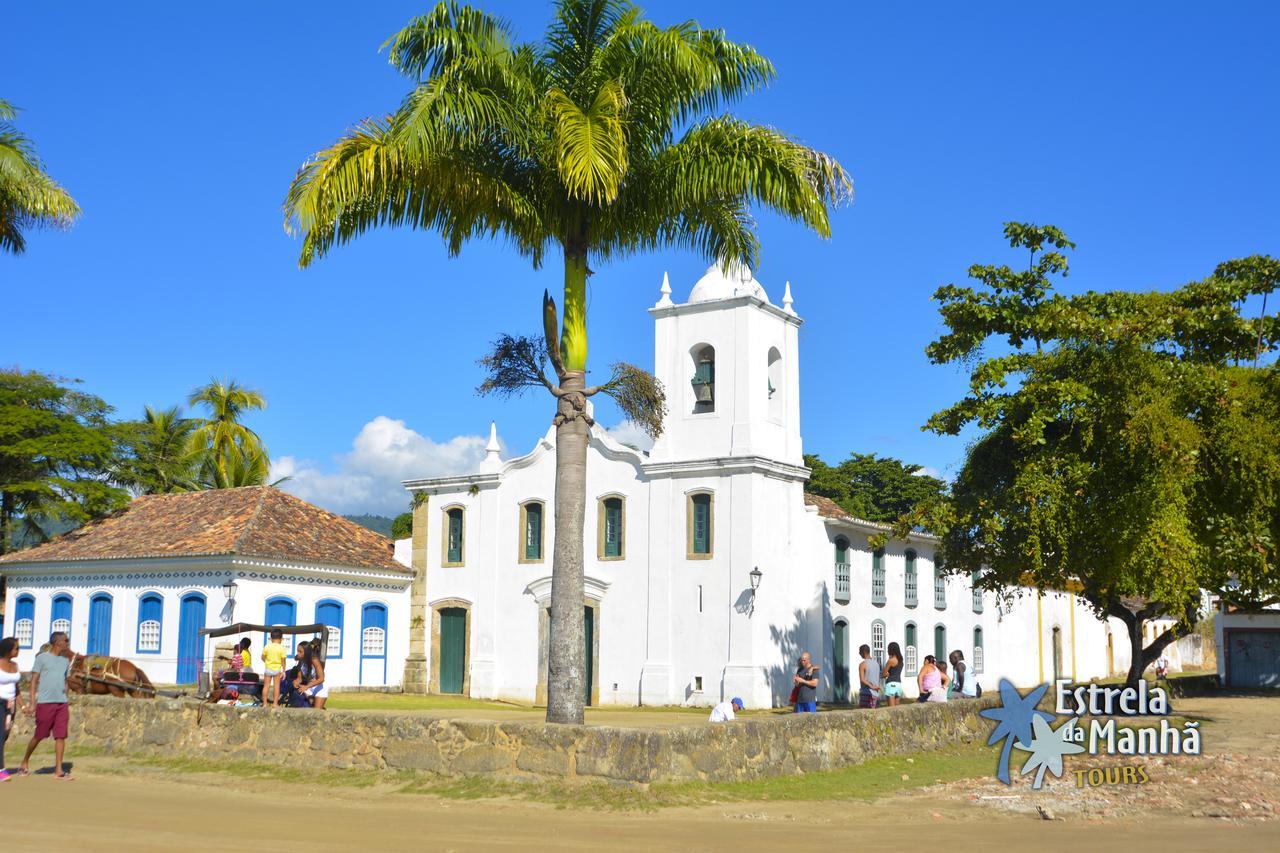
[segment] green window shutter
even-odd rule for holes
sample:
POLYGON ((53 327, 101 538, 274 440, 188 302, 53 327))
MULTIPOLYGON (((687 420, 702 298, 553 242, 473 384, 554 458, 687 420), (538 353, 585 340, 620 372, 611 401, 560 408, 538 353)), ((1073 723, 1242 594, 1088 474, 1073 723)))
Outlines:
POLYGON ((693 554, 711 554, 711 512, 710 508, 711 496, 706 494, 701 494, 692 496, 693 512, 693 554))
POLYGON ((463 511, 459 509, 453 509, 448 511, 449 521, 448 528, 447 561, 451 563, 462 563, 463 537, 463 511))
POLYGON ((905 645, 910 646, 916 646, 916 626, 912 623, 907 623, 905 630, 905 645))
POLYGON ((622 499, 612 498, 604 501, 605 515, 605 532, 604 557, 620 557, 622 553, 622 499))
POLYGON ((538 560, 542 558, 542 504, 532 503, 525 506, 525 560, 538 560))

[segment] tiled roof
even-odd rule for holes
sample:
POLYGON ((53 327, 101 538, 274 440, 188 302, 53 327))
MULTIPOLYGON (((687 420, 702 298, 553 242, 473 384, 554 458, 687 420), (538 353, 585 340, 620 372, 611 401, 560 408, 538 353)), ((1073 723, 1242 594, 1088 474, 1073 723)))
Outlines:
POLYGON ((216 489, 178 494, 141 496, 116 514, 88 523, 43 545, 1 556, 0 563, 33 563, 83 560, 234 555, 274 558, 320 564, 395 570, 409 573, 409 569, 394 560, 392 540, 268 485, 231 489, 216 489))
MULTIPOLYGON (((805 492, 804 497, 805 505, 815 507, 820 517, 840 520, 867 529, 885 532, 892 530, 892 525, 873 521, 854 516, 842 508, 832 499, 805 492)), ((931 534, 920 529, 912 530, 911 537, 929 541, 936 541, 936 537, 931 534)))

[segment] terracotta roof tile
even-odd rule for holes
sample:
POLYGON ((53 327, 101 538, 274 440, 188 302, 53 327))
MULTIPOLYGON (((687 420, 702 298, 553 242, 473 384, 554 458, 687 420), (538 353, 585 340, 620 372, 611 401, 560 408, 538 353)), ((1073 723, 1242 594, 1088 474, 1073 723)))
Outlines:
POLYGON ((119 513, 91 522, 42 545, 0 557, 0 563, 32 563, 77 560, 234 555, 269 557, 332 565, 411 571, 393 559, 394 546, 392 540, 268 485, 140 497, 119 513))

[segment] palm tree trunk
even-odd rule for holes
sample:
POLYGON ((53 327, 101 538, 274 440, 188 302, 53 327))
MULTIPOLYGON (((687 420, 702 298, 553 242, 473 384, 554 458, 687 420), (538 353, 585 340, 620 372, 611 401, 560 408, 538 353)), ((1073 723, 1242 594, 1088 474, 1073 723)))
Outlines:
POLYGON ((586 353, 585 292, 587 269, 585 251, 565 250, 565 310, 560 350, 567 370, 559 383, 565 394, 559 398, 556 420, 556 473, 554 539, 547 688, 547 722, 575 724, 584 723, 585 666, 589 666, 584 647, 584 589, 583 540, 585 508, 585 483, 589 434, 584 390, 586 353))

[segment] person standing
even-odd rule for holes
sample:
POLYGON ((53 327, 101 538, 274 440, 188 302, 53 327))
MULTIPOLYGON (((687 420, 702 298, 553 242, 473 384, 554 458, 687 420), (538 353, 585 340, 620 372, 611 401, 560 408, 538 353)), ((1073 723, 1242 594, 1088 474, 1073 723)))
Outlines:
POLYGON ((722 702, 713 707, 709 717, 709 722, 728 722, 736 719, 736 712, 742 711, 743 705, 743 700, 737 697, 733 697, 729 702, 722 702))
POLYGON ((863 644, 858 648, 861 659, 858 670, 860 688, 859 693, 859 707, 873 709, 877 707, 881 686, 881 669, 879 663, 872 658, 869 645, 863 644))
POLYGON ((0 640, 0 782, 8 781, 9 775, 5 761, 5 746, 10 732, 15 722, 22 700, 19 684, 22 675, 15 660, 19 650, 19 641, 14 636, 0 640))
POLYGON ((810 654, 806 651, 801 654, 793 681, 796 691, 795 713, 813 713, 817 712, 816 701, 816 691, 818 684, 818 667, 812 666, 810 654))
POLYGON ((888 643, 888 656, 881 673, 884 684, 883 694, 888 701, 890 707, 898 706, 900 700, 905 694, 901 680, 903 667, 903 659, 900 645, 896 641, 888 643))
MULTIPOLYGON (((287 651, 283 645, 283 632, 277 628, 270 631, 270 642, 265 645, 261 654, 264 665, 264 678, 262 699, 264 706, 280 707, 281 680, 288 657, 287 651)), ((248 655, 247 648, 244 653, 248 655)))
POLYGON ((30 758, 40 742, 52 735, 55 743, 55 780, 70 780, 72 776, 64 770, 64 758, 69 719, 68 701, 66 683, 71 660, 62 654, 69 646, 66 632, 54 632, 50 638, 50 650, 37 655, 33 664, 28 711, 34 708, 35 724, 34 734, 26 749, 18 775, 28 776, 30 758))

